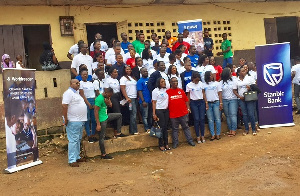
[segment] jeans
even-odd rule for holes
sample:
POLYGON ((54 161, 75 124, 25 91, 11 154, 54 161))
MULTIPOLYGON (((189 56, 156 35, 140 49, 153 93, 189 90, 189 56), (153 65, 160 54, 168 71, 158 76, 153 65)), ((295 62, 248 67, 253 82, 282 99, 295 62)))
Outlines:
POLYGON ((296 84, 294 84, 294 96, 297 107, 297 110, 300 110, 300 101, 299 97, 300 89, 300 85, 296 84))
POLYGON ((83 127, 85 122, 83 121, 69 121, 66 127, 67 135, 69 141, 68 146, 68 163, 72 163, 78 161, 76 160, 80 159, 80 144, 82 137, 83 127))
POLYGON ((179 124, 181 124, 181 126, 184 132, 186 138, 189 143, 193 141, 188 124, 188 114, 186 115, 181 117, 175 118, 171 118, 172 130, 172 136, 173 146, 178 144, 179 143, 178 140, 179 124))
POLYGON ((202 136, 204 136, 205 126, 205 103, 203 99, 199 100, 190 100, 190 104, 191 112, 193 116, 194 120, 194 126, 195 132, 197 137, 200 137, 199 129, 200 127, 201 135, 202 136))
POLYGON ((232 57, 228 57, 230 58, 223 59, 223 70, 227 65, 228 64, 232 64, 233 62, 232 58, 233 59, 232 57))
POLYGON ((218 101, 211 103, 209 101, 208 105, 209 107, 207 111, 206 112, 208 120, 209 129, 210 129, 211 136, 213 136, 215 135, 214 126, 214 121, 216 124, 216 135, 220 135, 221 133, 221 114, 219 108, 220 104, 219 101, 218 101))
POLYGON ((168 144, 168 128, 169 114, 169 110, 167 109, 157 109, 156 112, 157 117, 159 118, 158 125, 161 127, 162 131, 162 138, 159 138, 159 147, 167 146, 168 144))
MULTIPOLYGON (((87 121, 85 123, 85 130, 87 134, 88 137, 92 135, 95 135, 96 127, 96 123, 94 113, 94 109, 90 109, 88 105, 87 107, 87 121), (91 123, 91 128, 90 126, 91 123), (91 133, 90 131, 91 129, 91 133)), ((88 102, 93 106, 95 105, 95 99, 93 98, 87 98, 88 102)))
POLYGON ((106 153, 104 144, 104 140, 106 132, 107 123, 111 121, 115 121, 114 124, 116 125, 118 133, 121 133, 122 119, 122 114, 120 113, 108 113, 108 119, 102 122, 100 122, 101 129, 102 130, 98 132, 99 136, 99 144, 100 150, 102 155, 105 155, 106 153))
POLYGON ((223 107, 226 118, 228 129, 231 131, 236 131, 237 127, 237 120, 238 104, 238 100, 236 99, 223 99, 223 107))
POLYGON ((152 103, 147 103, 147 107, 143 107, 143 105, 144 104, 140 103, 140 111, 142 116, 142 120, 144 125, 145 132, 146 131, 149 129, 151 129, 152 121, 152 103))
POLYGON ((131 100, 132 109, 130 111, 129 109, 130 115, 130 119, 129 132, 132 134, 137 133, 137 125, 136 121, 137 109, 137 99, 135 98, 130 98, 131 100))
POLYGON ((256 105, 255 101, 250 101, 246 102, 242 100, 238 100, 239 104, 239 105, 241 108, 243 116, 243 120, 245 127, 245 131, 248 132, 249 130, 249 122, 251 123, 252 131, 255 132, 255 111, 256 105))

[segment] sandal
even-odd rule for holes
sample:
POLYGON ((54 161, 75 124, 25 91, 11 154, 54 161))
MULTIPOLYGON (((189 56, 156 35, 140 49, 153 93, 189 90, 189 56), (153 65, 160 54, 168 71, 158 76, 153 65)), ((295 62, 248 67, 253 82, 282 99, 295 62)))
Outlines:
POLYGON ((236 136, 236 131, 233 131, 232 134, 232 136, 236 136))
POLYGON ((219 135, 215 138, 218 140, 222 139, 221 138, 219 135))
POLYGON ((158 148, 162 151, 166 151, 165 147, 160 147, 158 148))
POLYGON ((214 136, 210 138, 210 142, 211 141, 215 140, 215 136, 214 136))
POLYGON ((253 132, 253 136, 256 136, 258 134, 255 132, 253 132))
POLYGON ((245 136, 250 132, 245 132, 244 131, 243 136, 245 136))

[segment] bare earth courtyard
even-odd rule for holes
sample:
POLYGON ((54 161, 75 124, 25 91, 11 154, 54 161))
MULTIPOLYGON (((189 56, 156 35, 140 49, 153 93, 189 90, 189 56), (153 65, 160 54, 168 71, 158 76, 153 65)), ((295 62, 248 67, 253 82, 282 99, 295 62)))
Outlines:
MULTIPOLYGON (((209 141, 192 147, 182 143, 177 149, 161 153, 156 147, 146 150, 142 149, 113 154, 115 160, 105 161, 97 157, 80 164, 80 168, 70 168, 67 163, 67 152, 63 149, 51 146, 40 149, 40 158, 44 164, 12 174, 1 174, 0 195, 123 195, 221 195, 264 195, 300 195, 300 151, 299 130, 300 116, 294 116, 296 126, 290 127, 266 129, 260 131, 255 137, 250 134, 242 137, 242 131, 238 132, 237 136, 230 138, 224 135, 221 140, 209 141)), ((6 152, 0 152, 0 163, 3 169, 6 167, 6 152)))

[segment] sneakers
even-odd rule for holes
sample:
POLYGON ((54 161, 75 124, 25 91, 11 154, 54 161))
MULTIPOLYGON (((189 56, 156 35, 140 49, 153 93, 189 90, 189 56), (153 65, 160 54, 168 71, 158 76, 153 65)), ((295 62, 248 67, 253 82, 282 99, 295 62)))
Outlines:
POLYGON ((134 133, 134 135, 139 135, 139 132, 135 132, 137 133, 134 133))
POLYGON ((88 139, 89 144, 90 143, 94 143, 95 142, 93 138, 91 137, 89 138, 88 139))
POLYGON ((79 164, 76 162, 72 162, 74 163, 69 163, 69 166, 72 167, 79 167, 79 164))
POLYGON ((114 135, 114 138, 117 139, 119 137, 126 137, 128 135, 126 135, 122 133, 118 135, 114 135))
POLYGON ((115 159, 113 157, 107 154, 105 156, 101 156, 101 159, 110 160, 115 159))
POLYGON ((190 144, 188 145, 195 146, 195 143, 192 141, 187 143, 190 144))
POLYGON ((99 140, 95 137, 92 137, 92 139, 95 143, 96 142, 99 140))

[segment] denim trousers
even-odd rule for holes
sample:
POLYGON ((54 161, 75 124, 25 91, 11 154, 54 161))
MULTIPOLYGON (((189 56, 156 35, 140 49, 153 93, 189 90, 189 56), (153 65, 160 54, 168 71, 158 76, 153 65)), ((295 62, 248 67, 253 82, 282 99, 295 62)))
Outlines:
POLYGON ((135 98, 130 98, 131 100, 132 109, 128 111, 130 112, 130 117, 129 132, 132 134, 139 132, 137 130, 136 116, 137 114, 137 99, 135 98))
POLYGON ((85 122, 83 121, 69 121, 66 127, 67 135, 69 141, 68 146, 68 163, 71 163, 76 162, 79 158, 80 160, 80 143, 82 138, 83 128, 85 122))
POLYGON ((228 57, 230 58, 223 59, 223 66, 222 64, 223 68, 224 69, 227 65, 228 64, 232 64, 233 62, 233 58, 232 57, 228 57))
POLYGON ((159 138, 159 147, 167 146, 168 144, 168 128, 169 114, 169 110, 167 109, 156 109, 156 114, 159 119, 158 124, 162 130, 162 138, 159 138))
POLYGON ((195 132, 197 137, 200 137, 200 134, 199 129, 200 127, 201 135, 202 136, 204 136, 205 126, 205 102, 202 98, 201 100, 190 100, 190 104, 191 112, 193 116, 194 122, 194 126, 195 132))
POLYGON ((113 121, 114 121, 114 125, 116 125, 118 134, 119 133, 121 133, 122 119, 122 114, 120 113, 108 113, 108 117, 106 121, 100 122, 101 129, 102 130, 98 132, 99 136, 99 144, 100 150, 102 155, 105 155, 106 153, 104 144, 104 140, 106 132, 107 123, 113 121))
MULTIPOLYGON (((94 109, 90 109, 88 105, 87 107, 87 121, 85 123, 85 130, 87 134, 88 137, 92 135, 95 135, 96 128, 96 124, 94 112, 94 109)), ((93 106, 95 105, 95 99, 93 98, 87 98, 88 102, 93 106)))
POLYGON ((174 118, 170 118, 170 119, 172 126, 172 139, 173 145, 177 145, 179 143, 178 140, 179 124, 181 124, 181 126, 184 132, 186 138, 189 143, 192 142, 193 142, 193 138, 192 138, 190 130, 188 124, 188 113, 187 115, 180 117, 174 118))
POLYGON ((211 136, 213 136, 215 135, 214 124, 215 121, 216 125, 216 135, 220 135, 221 133, 221 114, 219 108, 220 104, 219 101, 215 101, 217 102, 209 103, 208 104, 208 110, 206 112, 208 120, 209 129, 210 129, 211 136))
POLYGON ((231 131, 236 131, 237 127, 237 120, 238 104, 238 100, 236 99, 223 99, 223 107, 226 118, 228 129, 231 131))
POLYGON ((254 132, 256 131, 255 126, 255 117, 256 105, 256 101, 249 101, 245 102, 245 101, 239 99, 238 101, 242 111, 243 116, 243 120, 245 127, 245 131, 248 132, 249 130, 249 122, 251 123, 252 131, 254 132))
POLYGON ((140 111, 142 116, 142 120, 144 125, 145 132, 146 131, 149 129, 151 129, 152 123, 152 103, 147 103, 147 106, 145 107, 144 108, 142 103, 140 103, 139 105, 140 107, 140 111))

